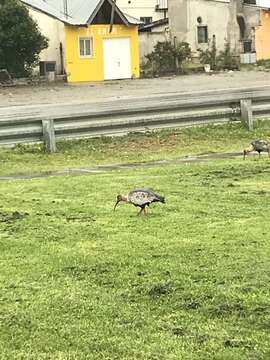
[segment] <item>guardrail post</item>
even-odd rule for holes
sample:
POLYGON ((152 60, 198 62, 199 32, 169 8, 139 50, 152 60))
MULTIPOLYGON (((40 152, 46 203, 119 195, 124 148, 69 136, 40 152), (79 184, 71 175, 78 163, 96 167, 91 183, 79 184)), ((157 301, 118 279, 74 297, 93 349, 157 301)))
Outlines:
POLYGON ((46 119, 42 120, 43 135, 43 139, 45 144, 46 150, 51 153, 56 152, 56 143, 55 136, 54 123, 53 119, 46 119))
POLYGON ((249 131, 253 130, 253 119, 252 108, 252 104, 251 100, 246 100, 246 99, 244 100, 240 100, 241 115, 241 119, 244 124, 247 128, 249 131))

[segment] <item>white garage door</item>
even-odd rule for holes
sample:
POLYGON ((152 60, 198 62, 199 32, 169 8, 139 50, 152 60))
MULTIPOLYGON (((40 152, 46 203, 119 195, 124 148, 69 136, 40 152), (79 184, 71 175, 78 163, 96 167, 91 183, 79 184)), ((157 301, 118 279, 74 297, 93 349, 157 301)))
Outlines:
POLYGON ((116 38, 114 39, 104 39, 103 43, 104 53, 104 79, 106 80, 131 78, 131 59, 130 38, 116 38))

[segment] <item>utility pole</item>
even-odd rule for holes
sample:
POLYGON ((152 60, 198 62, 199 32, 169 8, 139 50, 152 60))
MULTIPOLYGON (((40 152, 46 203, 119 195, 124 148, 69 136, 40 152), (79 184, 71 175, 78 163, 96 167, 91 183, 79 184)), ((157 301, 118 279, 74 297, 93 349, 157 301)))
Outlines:
POLYGON ((68 18, 68 7, 67 0, 63 0, 64 10, 64 15, 67 20, 68 18))

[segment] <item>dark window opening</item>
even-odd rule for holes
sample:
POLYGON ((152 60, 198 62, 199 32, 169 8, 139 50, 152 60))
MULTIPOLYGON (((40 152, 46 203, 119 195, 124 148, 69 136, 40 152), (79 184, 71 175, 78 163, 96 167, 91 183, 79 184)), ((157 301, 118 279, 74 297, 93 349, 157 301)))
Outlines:
POLYGON ((140 17, 140 19, 143 23, 144 21, 144 24, 148 24, 152 23, 152 17, 140 17))
POLYGON ((240 34, 240 39, 243 40, 245 38, 246 28, 245 20, 244 20, 243 16, 237 16, 237 21, 239 26, 240 34))
POLYGON ((40 61, 39 66, 40 70, 40 74, 41 76, 45 76, 48 72, 52 72, 56 71, 56 62, 54 61, 40 61))
POLYGON ((243 41, 243 49, 244 53, 251 53, 252 51, 252 41, 250 40, 247 40, 243 41))
POLYGON ((207 43, 208 41, 208 30, 207 26, 199 26, 197 27, 198 43, 207 43))

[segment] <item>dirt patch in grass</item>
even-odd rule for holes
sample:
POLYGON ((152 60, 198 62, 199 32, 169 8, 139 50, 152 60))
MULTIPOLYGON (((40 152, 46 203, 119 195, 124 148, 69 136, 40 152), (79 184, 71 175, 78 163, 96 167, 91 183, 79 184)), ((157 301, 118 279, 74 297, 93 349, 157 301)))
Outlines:
POLYGON ((24 219, 24 218, 30 214, 26 213, 21 213, 17 211, 13 211, 15 212, 0 212, 0 222, 6 223, 10 223, 15 222, 15 221, 24 219))

